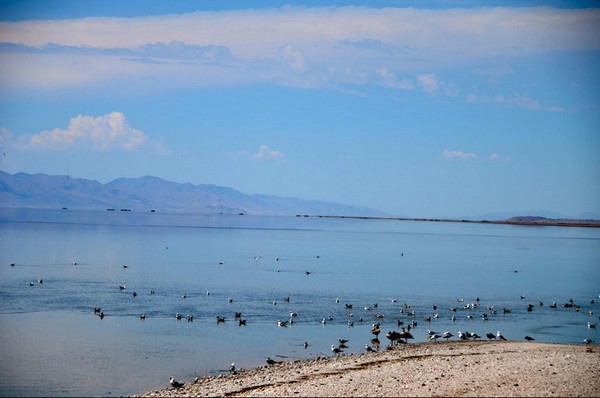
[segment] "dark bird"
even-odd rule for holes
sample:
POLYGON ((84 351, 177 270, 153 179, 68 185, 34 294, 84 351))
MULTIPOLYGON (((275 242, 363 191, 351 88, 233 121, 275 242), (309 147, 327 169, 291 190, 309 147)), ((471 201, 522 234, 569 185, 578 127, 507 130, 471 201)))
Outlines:
POLYGON ((246 325, 246 319, 241 319, 241 318, 237 321, 239 322, 239 326, 246 325))
POLYGON ((229 368, 229 372, 234 374, 236 373, 235 368, 235 363, 232 363, 229 368))
POLYGON ((380 334, 380 326, 377 322, 377 324, 373 324, 371 331, 371 333, 377 336, 380 334))
POLYGON ((272 365, 280 363, 281 362, 276 361, 269 357, 268 358, 267 356, 266 361, 268 365, 272 365))
POLYGON ((170 383, 171 387, 176 388, 182 388, 184 385, 184 383, 177 381, 171 376, 170 379, 170 383))
POLYGON ((410 332, 404 330, 404 328, 402 328, 402 332, 400 332, 400 339, 404 339, 404 340, 406 343, 408 339, 414 339, 414 338, 410 332))
POLYGON ((216 318, 216 322, 219 323, 223 323, 225 322, 225 318, 222 316, 218 316, 217 314, 216 318))
POLYGON ((308 342, 305 341, 304 344, 304 345, 305 350, 308 346, 308 342))
POLYGON ((506 341, 506 338, 499 332, 501 331, 497 331, 496 337, 499 341, 500 340, 506 341))
POLYGON ((496 339, 496 337, 493 333, 489 332, 488 332, 486 336, 487 336, 488 340, 496 339))
POLYGON ((175 317, 176 319, 177 320, 181 320, 182 317, 180 313, 176 313, 175 317))
POLYGON ((386 333, 386 339, 387 337, 390 341, 390 344, 393 345, 400 339, 400 333, 399 333, 395 331, 389 331, 391 332, 386 333))
POLYGON ((141 320, 145 320, 146 316, 143 312, 141 315, 140 313, 140 318, 141 320))
POLYGON ((535 339, 530 336, 529 337, 528 335, 524 337, 525 340, 530 341, 534 341, 535 339))
POLYGON ((376 351, 372 349, 374 348, 371 348, 367 343, 365 346, 365 352, 373 352, 376 351))
POLYGON ((338 338, 338 342, 341 344, 345 344, 346 343, 350 341, 347 339, 338 338))
POLYGON ((335 347, 335 345, 331 345, 331 350, 334 354, 338 354, 344 352, 339 347, 335 347))

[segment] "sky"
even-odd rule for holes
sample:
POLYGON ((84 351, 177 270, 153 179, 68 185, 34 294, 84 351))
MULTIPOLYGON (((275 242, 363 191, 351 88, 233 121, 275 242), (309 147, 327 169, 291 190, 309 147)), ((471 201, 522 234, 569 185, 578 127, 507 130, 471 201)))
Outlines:
POLYGON ((597 1, 309 1, 288 3, 280 1, 116 1, 112 0, 14 1, 0 1, 0 170, 13 174, 19 172, 64 175, 107 183, 121 177, 155 176, 176 182, 228 186, 247 194, 264 194, 366 206, 400 217, 469 217, 499 212, 526 214, 547 211, 571 217, 600 216, 600 9, 597 1))

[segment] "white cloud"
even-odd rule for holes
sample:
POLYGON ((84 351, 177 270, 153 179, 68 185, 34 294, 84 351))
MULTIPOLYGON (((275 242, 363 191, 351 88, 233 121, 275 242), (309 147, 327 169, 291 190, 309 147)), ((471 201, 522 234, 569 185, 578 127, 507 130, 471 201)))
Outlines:
POLYGON ((253 155, 253 158, 256 159, 260 160, 267 159, 274 159, 279 160, 283 162, 285 159, 285 155, 281 152, 276 150, 272 150, 266 145, 260 145, 258 152, 253 155))
POLYGON ((499 104, 514 107, 536 110, 541 110, 555 112, 563 112, 565 109, 555 106, 546 106, 541 104, 538 100, 531 98, 527 95, 518 93, 507 95, 497 94, 499 95, 481 95, 474 93, 469 93, 467 100, 468 103, 486 103, 499 104))
POLYGON ((287 44, 279 48, 278 53, 279 58, 282 63, 291 69, 297 72, 304 72, 307 68, 307 64, 304 56, 301 50, 297 48, 291 44, 287 44))
POLYGON ((12 146, 13 135, 12 134, 7 128, 3 127, 1 128, 0 129, 0 148, 4 149, 4 150, 9 147, 12 146))
POLYGON ((512 160, 510 156, 504 156, 493 153, 494 154, 490 155, 489 160, 494 161, 510 161, 512 160))
POLYGON ((438 92, 439 88, 438 80, 434 74, 422 74, 417 77, 417 81, 425 93, 430 94, 434 94, 438 92))
POLYGON ((381 67, 376 69, 376 73, 381 79, 383 85, 388 87, 405 90, 411 90, 415 87, 413 82, 409 79, 402 79, 398 80, 394 74, 390 72, 387 68, 381 67))
POLYGON ((446 158, 467 159, 474 159, 477 157, 476 154, 472 153, 465 152, 460 150, 452 150, 444 149, 442 153, 442 157, 446 158))
POLYGON ((143 131, 137 130, 129 126, 123 113, 114 112, 98 117, 79 115, 70 119, 69 126, 65 129, 56 129, 39 133, 29 137, 23 137, 21 142, 24 149, 43 150, 67 150, 73 148, 97 151, 103 151, 115 148, 125 150, 132 150, 138 148, 147 141, 147 137, 143 131))
POLYGON ((456 95, 458 87, 446 86, 434 75, 427 71, 478 61, 553 51, 600 50, 600 9, 559 9, 544 7, 437 9, 433 10, 404 8, 333 7, 311 8, 286 6, 278 9, 234 10, 126 18, 97 18, 0 22, 0 87, 70 87, 88 84, 103 86, 106 81, 157 81, 167 85, 225 85, 263 82, 290 83, 282 75, 281 66, 287 66, 287 72, 298 74, 303 81, 290 79, 294 84, 307 86, 345 84, 381 83, 403 89, 411 89, 412 81, 381 76, 381 67, 400 76, 419 76, 418 83, 427 93, 443 92, 448 95, 456 95))

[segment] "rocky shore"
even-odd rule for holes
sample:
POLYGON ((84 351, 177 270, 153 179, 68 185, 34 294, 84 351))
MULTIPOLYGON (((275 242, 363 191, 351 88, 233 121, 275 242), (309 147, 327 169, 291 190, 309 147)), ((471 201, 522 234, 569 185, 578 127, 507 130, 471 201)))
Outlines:
MULTIPOLYGON (((410 344, 359 355, 341 355, 300 361, 284 362, 251 369, 237 370, 233 373, 187 380, 182 388, 168 388, 142 393, 140 397, 205 396, 307 397, 314 396, 332 397, 371 396, 388 397, 407 396, 600 396, 600 347, 593 345, 570 345, 527 342, 507 342, 468 341, 410 344)), ((167 374, 164 385, 169 386, 167 374)))

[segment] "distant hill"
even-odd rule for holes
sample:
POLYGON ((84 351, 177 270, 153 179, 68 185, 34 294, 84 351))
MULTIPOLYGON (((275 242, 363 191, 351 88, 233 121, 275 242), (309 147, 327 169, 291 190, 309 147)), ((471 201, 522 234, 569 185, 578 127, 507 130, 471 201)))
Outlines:
POLYGON ((546 225, 561 226, 577 226, 596 227, 600 227, 600 220, 594 219, 581 219, 559 218, 550 218, 538 216, 517 216, 506 220, 502 220, 501 223, 523 225, 537 225, 542 226, 546 225))
POLYGON ((373 209, 330 202, 264 195, 248 195, 231 188, 208 184, 194 185, 190 183, 177 183, 150 176, 135 178, 120 178, 105 184, 92 180, 52 175, 19 173, 13 175, 0 171, 0 206, 7 207, 42 208, 67 208, 91 210, 124 209, 134 211, 181 212, 210 214, 291 215, 305 214, 363 216, 386 216, 386 213, 373 209))

